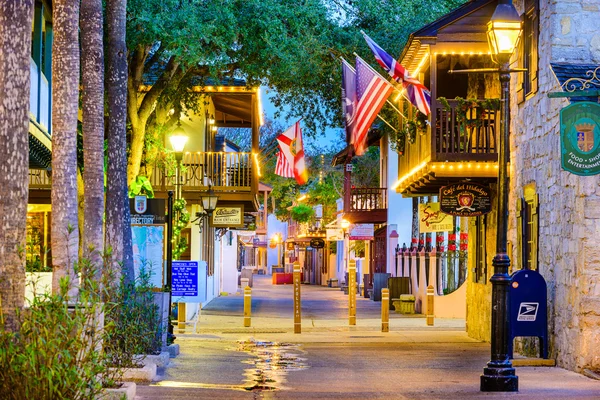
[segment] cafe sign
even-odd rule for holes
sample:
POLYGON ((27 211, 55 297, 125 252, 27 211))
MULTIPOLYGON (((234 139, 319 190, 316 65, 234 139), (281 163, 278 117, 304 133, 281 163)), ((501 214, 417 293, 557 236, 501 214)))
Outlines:
POLYGON ((425 233, 451 231, 454 231, 454 220, 453 216, 441 212, 440 207, 440 203, 431 203, 419 204, 419 233, 425 233))
POLYGON ((239 205, 235 206, 229 206, 217 207, 212 214, 211 226, 219 228, 227 228, 236 227, 240 228, 244 226, 244 209, 243 205, 239 205))
POLYGON ((444 213, 454 216, 465 217, 473 217, 488 214, 491 210, 491 197, 489 187, 474 183, 468 182, 461 182, 440 188, 439 196, 440 210, 444 213))
POLYGON ((587 176, 595 175, 600 173, 600 104, 591 102, 576 102, 562 109, 560 115, 561 164, 563 169, 576 175, 587 176))

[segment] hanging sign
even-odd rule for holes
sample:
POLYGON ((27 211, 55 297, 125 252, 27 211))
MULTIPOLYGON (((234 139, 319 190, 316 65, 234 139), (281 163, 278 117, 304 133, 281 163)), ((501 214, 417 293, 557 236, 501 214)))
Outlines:
POLYGON ((131 216, 131 225, 161 225, 165 224, 166 207, 165 206, 165 199, 155 199, 157 198, 148 199, 144 196, 135 196, 135 198, 130 198, 129 200, 131 216))
POLYGON ((243 205, 234 206, 217 207, 212 214, 211 226, 216 227, 244 227, 244 209, 243 205))
POLYGON ((310 247, 317 249, 324 248, 325 244, 325 241, 322 239, 318 238, 314 238, 310 240, 310 247))
POLYGON ((561 164, 563 169, 576 175, 587 176, 595 175, 600 173, 600 104, 591 102, 576 102, 562 109, 560 115, 561 164))
POLYGON ((344 230, 335 228, 331 229, 332 228, 327 228, 326 231, 326 239, 329 241, 340 241, 344 239, 343 235, 343 231, 344 230))
POLYGON ((462 182, 442 187, 439 193, 440 210, 444 213, 454 216, 465 217, 473 217, 488 214, 491 210, 491 199, 489 187, 474 183, 468 182, 462 182))
POLYGON ((350 233, 349 240, 373 240, 374 236, 374 224, 354 224, 351 228, 350 233))
POLYGON ((422 233, 452 231, 454 230, 454 220, 453 216, 440 212, 440 203, 427 203, 425 204, 419 204, 419 232, 422 233))

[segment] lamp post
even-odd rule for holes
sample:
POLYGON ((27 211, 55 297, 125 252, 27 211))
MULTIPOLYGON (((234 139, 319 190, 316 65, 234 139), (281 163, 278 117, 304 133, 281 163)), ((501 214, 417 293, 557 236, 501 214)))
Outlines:
POLYGON ((510 73, 519 71, 510 71, 509 61, 519 39, 521 31, 521 20, 511 0, 499 0, 497 7, 488 25, 488 40, 492 54, 492 60, 499 65, 501 116, 498 157, 499 170, 498 177, 498 193, 496 254, 493 259, 494 274, 490 280, 492 284, 491 337, 491 359, 487 364, 480 379, 480 391, 502 391, 511 392, 518 391, 518 378, 509 359, 508 350, 509 331, 508 306, 508 287, 510 280, 508 273, 510 262, 507 252, 508 188, 508 178, 507 167, 509 147, 510 115, 509 94, 510 73))
MULTIPOLYGON (((172 267, 173 231, 173 225, 174 221, 173 208, 173 191, 168 191, 168 219, 167 234, 168 238, 167 247, 167 280, 166 287, 169 292, 168 334, 174 341, 173 330, 173 326, 171 322, 172 284, 172 267)), ((188 138, 179 121, 177 126, 169 138, 176 158, 176 162, 175 197, 175 201, 181 198, 180 168, 183 155, 183 150, 188 139, 188 138)))
MULTIPOLYGON (((342 219, 340 223, 340 225, 343 231, 344 239, 344 272, 348 272, 349 252, 349 235, 348 230, 350 226, 350 222, 346 219, 342 219)), ((348 283, 347 281, 346 284, 348 283)))

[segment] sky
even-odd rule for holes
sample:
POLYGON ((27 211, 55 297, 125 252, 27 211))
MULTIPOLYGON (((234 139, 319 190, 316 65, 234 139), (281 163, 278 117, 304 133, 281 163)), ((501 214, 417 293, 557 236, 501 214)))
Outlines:
MULTIPOLYGON (((267 87, 261 87, 261 100, 263 112, 266 118, 277 121, 283 126, 288 127, 292 125, 295 121, 295 119, 291 119, 287 120, 285 116, 287 110, 283 109, 280 117, 276 119, 274 116, 277 110, 270 100, 272 94, 266 93, 267 87)), ((325 135, 314 138, 307 137, 303 134, 303 139, 305 147, 310 148, 311 146, 322 147, 329 147, 335 143, 340 147, 340 136, 341 128, 336 129, 328 128, 325 133, 325 135)))

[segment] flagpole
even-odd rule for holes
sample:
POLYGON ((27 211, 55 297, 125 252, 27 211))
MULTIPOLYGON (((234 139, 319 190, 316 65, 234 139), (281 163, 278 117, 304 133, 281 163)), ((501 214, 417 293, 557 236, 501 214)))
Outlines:
MULTIPOLYGON (((408 100, 411 101, 405 96, 404 95, 404 90, 399 89, 376 71, 363 59, 355 53, 354 54, 355 56, 362 60, 364 64, 370 68, 371 70, 385 81, 392 85, 394 89, 395 90, 401 92, 399 93, 408 100)), ((409 119, 388 99, 385 101, 399 114, 406 119, 409 119)), ((349 68, 354 72, 355 72, 355 68, 352 67, 344 58, 340 56, 341 61, 345 63, 346 63, 349 68)))
POLYGON ((396 129, 382 117, 378 115, 377 114, 377 118, 378 118, 391 128, 395 132, 397 133, 398 132, 397 129, 396 129))

